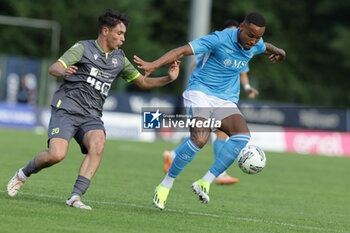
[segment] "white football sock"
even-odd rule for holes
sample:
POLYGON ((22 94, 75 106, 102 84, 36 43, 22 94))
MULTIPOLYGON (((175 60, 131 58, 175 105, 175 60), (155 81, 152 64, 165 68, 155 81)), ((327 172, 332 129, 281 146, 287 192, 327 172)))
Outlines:
POLYGON ((171 177, 167 174, 161 183, 161 185, 167 188, 171 189, 175 180, 176 179, 171 177))
POLYGON ((209 171, 203 176, 202 180, 209 182, 211 184, 214 180, 216 178, 214 174, 209 171))
POLYGON ((176 154, 173 149, 171 152, 170 150, 170 158, 173 162, 174 158, 175 160, 176 154))
POLYGON ((226 171, 222 172, 218 177, 218 178, 221 177, 226 176, 227 175, 226 171))

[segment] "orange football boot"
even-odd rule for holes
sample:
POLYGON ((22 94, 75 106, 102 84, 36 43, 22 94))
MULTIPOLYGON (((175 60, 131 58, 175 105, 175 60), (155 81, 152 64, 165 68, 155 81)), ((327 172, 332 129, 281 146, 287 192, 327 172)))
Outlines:
POLYGON ((239 182, 239 179, 237 178, 232 177, 227 174, 224 175, 219 177, 215 179, 215 182, 218 184, 227 185, 237 183, 239 182))
POLYGON ((164 162, 164 173, 167 174, 170 167, 173 161, 171 160, 170 155, 170 151, 167 150, 163 152, 164 162))

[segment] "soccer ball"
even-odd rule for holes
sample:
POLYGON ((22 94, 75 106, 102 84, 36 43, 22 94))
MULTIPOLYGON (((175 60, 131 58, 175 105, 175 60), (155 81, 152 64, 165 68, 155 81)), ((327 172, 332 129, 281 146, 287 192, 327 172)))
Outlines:
POLYGON ((266 164, 266 157, 264 151, 257 147, 258 146, 249 145, 242 149, 239 154, 237 159, 238 165, 241 169, 244 172, 250 174, 256 174, 262 171, 266 164))

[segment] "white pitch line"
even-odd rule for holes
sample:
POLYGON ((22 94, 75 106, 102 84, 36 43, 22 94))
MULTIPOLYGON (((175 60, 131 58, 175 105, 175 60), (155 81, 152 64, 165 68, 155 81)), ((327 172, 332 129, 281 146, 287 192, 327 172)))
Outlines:
MULTIPOLYGON (((280 222, 266 221, 267 220, 248 218, 231 216, 227 215, 220 215, 200 212, 188 211, 183 210, 179 209, 170 209, 168 208, 162 211, 167 212, 172 212, 198 216, 212 217, 216 218, 229 219, 237 221, 255 222, 262 223, 278 225, 305 229, 319 231, 346 233, 350 233, 350 231, 347 231, 330 228, 324 228, 304 225, 300 225, 289 223, 280 222)), ((92 203, 109 205, 122 206, 134 207, 144 209, 148 209, 156 211, 160 211, 152 206, 145 206, 137 204, 131 203, 123 203, 107 201, 90 200, 84 199, 84 202, 88 202, 92 203)), ((19 193, 23 195, 39 197, 43 197, 51 199, 60 199, 64 200, 67 199, 61 196, 42 194, 21 192, 19 193)), ((0 191, 0 193, 5 193, 5 191, 0 191)))

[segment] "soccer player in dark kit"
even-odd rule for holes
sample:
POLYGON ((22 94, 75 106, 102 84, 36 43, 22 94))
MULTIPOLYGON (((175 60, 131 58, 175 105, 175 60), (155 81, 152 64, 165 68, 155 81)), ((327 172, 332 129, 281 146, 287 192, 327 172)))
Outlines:
POLYGON ((100 163, 106 138, 104 124, 101 120, 103 105, 114 80, 121 77, 127 82, 132 82, 142 89, 148 89, 163 86, 175 80, 179 73, 179 61, 174 61, 168 72, 168 76, 153 78, 141 75, 129 61, 120 47, 125 41, 126 28, 129 23, 129 17, 125 14, 121 14, 112 10, 106 10, 98 19, 99 34, 97 40, 80 41, 67 50, 49 69, 49 73, 56 77, 63 77, 63 82, 55 93, 51 105, 51 117, 48 132, 48 150, 41 152, 24 167, 18 170, 7 186, 7 194, 12 197, 16 195, 25 181, 32 175, 63 160, 66 156, 70 140, 74 137, 80 146, 82 153, 86 155, 80 167, 79 174, 70 197, 66 201, 66 205, 90 211, 91 207, 81 202, 81 197, 86 191, 100 163))

